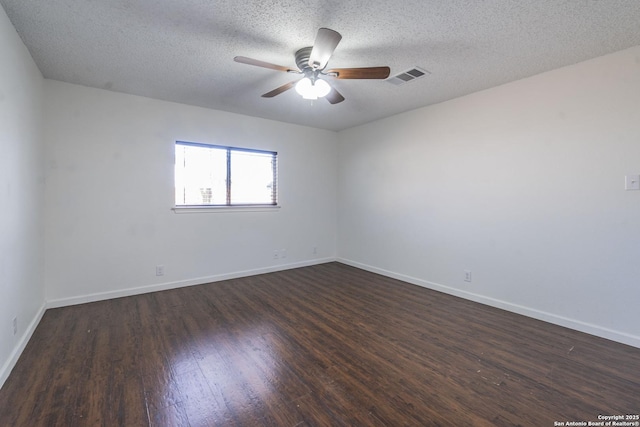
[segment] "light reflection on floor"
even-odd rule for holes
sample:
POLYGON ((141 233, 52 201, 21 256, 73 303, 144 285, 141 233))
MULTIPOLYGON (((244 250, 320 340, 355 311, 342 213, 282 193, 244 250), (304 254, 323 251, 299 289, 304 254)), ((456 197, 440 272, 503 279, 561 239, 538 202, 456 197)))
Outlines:
POLYGON ((187 343, 182 339, 182 350, 172 355, 169 361, 174 373, 175 386, 179 389, 183 404, 188 404, 187 400, 205 404, 201 411, 189 411, 189 421, 196 425, 206 425, 211 422, 211 418, 230 411, 234 413, 262 414, 286 402, 281 401, 279 390, 288 385, 282 382, 280 373, 284 366, 282 362, 282 352, 278 351, 281 341, 276 330, 268 323, 240 326, 235 325, 228 330, 204 331, 192 335, 191 343, 187 343))

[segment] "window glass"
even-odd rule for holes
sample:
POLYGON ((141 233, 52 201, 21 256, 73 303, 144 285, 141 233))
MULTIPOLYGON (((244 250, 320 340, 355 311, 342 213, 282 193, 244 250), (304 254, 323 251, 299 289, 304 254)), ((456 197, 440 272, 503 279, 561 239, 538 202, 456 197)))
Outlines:
POLYGON ((272 204, 274 185, 274 169, 273 165, 274 157, 268 153, 262 153, 238 151, 231 151, 231 204, 250 204, 254 203, 265 204, 272 204))
POLYGON ((231 206, 254 205, 277 205, 277 153, 266 151, 183 142, 176 142, 175 157, 175 206, 231 206))

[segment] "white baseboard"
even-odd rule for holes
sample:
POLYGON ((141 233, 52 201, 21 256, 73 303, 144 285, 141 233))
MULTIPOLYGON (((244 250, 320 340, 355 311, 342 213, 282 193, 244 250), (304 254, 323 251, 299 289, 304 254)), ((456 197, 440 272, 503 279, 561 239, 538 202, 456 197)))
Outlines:
POLYGON ((201 277, 191 279, 143 286, 113 291, 103 292, 58 299, 48 300, 46 304, 46 308, 55 308, 105 300, 136 295, 153 292, 209 283, 214 282, 274 272, 303 267, 335 261, 335 257, 315 259, 305 261, 261 268, 234 272, 217 275, 201 277))
POLYGON ((336 261, 361 269, 441 292, 515 313, 600 337, 625 344, 635 347, 640 348, 640 337, 630 334, 606 328, 596 325, 565 317, 512 303, 473 293, 391 271, 343 258, 337 258, 336 261))
POLYGON ((43 304, 31 321, 8 359, 0 369, 0 388, 1 388, 15 366, 19 358, 26 346, 43 316, 46 310, 46 304, 43 304))

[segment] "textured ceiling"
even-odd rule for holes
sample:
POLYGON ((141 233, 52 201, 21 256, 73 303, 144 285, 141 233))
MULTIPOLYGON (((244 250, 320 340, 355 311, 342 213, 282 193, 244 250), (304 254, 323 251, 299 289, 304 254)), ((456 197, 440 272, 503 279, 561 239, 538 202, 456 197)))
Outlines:
POLYGON ((326 129, 339 130, 456 97, 640 44, 640 0, 346 0, 338 1, 302 0, 179 0, 0 0, 45 78, 326 129), (302 99, 293 89, 269 100, 260 95, 294 79, 294 75, 233 62, 234 56, 241 55, 294 68, 294 54, 299 48, 312 45, 319 27, 329 27, 344 36, 329 63, 329 68, 390 65, 392 75, 418 65, 432 73, 426 77, 400 86, 373 80, 331 80, 347 100, 334 106, 322 99, 313 102, 302 99))

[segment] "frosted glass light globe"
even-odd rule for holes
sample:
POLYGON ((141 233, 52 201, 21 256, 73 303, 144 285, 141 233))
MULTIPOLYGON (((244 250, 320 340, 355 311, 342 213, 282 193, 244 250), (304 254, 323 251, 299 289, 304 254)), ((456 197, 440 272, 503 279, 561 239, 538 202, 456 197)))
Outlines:
POLYGON ((317 95, 316 95, 314 86, 309 78, 305 77, 298 82, 295 86, 296 92, 301 95, 305 99, 313 99, 311 100, 317 99, 317 95))
POLYGON ((320 98, 325 96, 330 92, 331 88, 329 84, 325 81, 320 79, 317 79, 314 86, 315 88, 315 92, 316 96, 320 98))
POLYGON ((325 81, 317 78, 314 84, 309 78, 305 77, 295 84, 295 88, 297 93, 301 95, 305 99, 309 99, 314 100, 326 96, 331 90, 330 85, 325 81))

